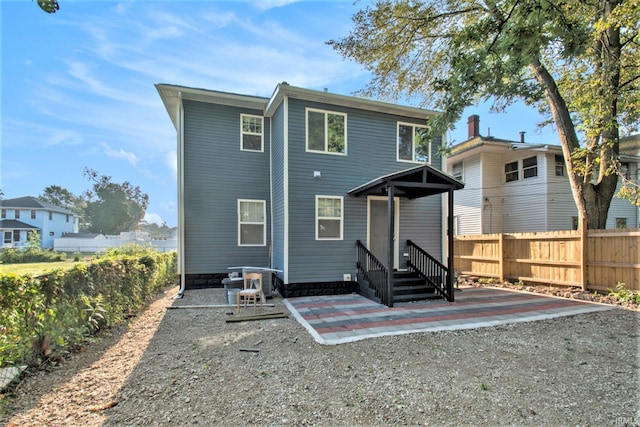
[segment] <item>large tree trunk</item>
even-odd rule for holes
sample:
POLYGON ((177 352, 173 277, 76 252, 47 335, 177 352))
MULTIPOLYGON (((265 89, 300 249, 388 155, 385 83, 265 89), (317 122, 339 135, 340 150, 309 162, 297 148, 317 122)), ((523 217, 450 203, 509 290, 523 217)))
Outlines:
MULTIPOLYGON (((602 131, 599 137, 588 141, 584 170, 578 171, 573 167, 571 156, 580 146, 574 125, 564 98, 560 94, 554 78, 537 58, 529 66, 538 82, 544 89, 557 129, 570 181, 573 195, 580 217, 585 218, 589 229, 605 229, 609 208, 617 189, 618 175, 613 170, 618 158, 619 136, 617 117, 617 102, 620 74, 620 61, 621 49, 619 28, 610 26, 602 35, 596 46, 599 57, 598 68, 602 68, 604 77, 600 90, 600 101, 608 110, 606 116, 602 118, 602 131)), ((615 0, 610 0, 603 3, 603 13, 605 17, 609 16, 619 2, 615 0)))

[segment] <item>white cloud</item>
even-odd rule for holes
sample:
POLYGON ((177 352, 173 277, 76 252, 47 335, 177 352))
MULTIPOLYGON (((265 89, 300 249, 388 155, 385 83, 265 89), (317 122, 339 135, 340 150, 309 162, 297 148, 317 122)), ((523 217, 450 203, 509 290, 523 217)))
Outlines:
POLYGON ((162 226, 165 222, 159 214, 155 213, 150 213, 146 212, 144 216, 143 221, 144 221, 149 224, 154 223, 158 225, 158 226, 162 226))
POLYGON ((253 3, 258 9, 263 11, 279 7, 281 7, 301 1, 302 0, 261 0, 253 3))
POLYGON ((166 154, 165 159, 167 167, 168 166, 172 173, 174 177, 177 177, 177 154, 175 150, 173 150, 166 154))
POLYGON ((103 153, 109 157, 119 159, 123 159, 129 162, 132 166, 136 166, 138 160, 135 154, 126 151, 122 149, 116 150, 112 149, 108 144, 103 142, 101 145, 103 148, 103 153))

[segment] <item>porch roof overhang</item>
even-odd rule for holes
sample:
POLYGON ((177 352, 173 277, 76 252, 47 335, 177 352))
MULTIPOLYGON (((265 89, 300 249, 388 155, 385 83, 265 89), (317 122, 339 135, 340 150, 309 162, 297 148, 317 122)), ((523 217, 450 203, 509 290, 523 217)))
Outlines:
POLYGON ((0 230, 38 230, 39 228, 35 226, 30 225, 18 220, 12 219, 5 219, 0 221, 0 230))
POLYGON ((394 186, 394 196, 412 199, 419 198, 443 193, 464 188, 464 183, 441 171, 429 165, 422 165, 380 176, 355 188, 348 191, 348 194, 356 197, 371 196, 384 196, 388 194, 387 191, 388 187, 394 186))

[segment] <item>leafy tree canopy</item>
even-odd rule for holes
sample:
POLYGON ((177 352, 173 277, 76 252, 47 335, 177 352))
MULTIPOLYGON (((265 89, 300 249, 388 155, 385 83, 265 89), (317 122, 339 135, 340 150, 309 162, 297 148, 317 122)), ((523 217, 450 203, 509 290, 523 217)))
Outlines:
POLYGON ((555 123, 568 167, 573 193, 580 215, 587 220, 589 228, 604 228, 611 199, 616 191, 620 135, 636 132, 640 121, 640 4, 637 0, 424 0, 380 0, 353 16, 354 27, 348 37, 327 42, 342 55, 363 64, 374 76, 361 94, 383 98, 419 100, 422 106, 442 111, 441 115, 429 123, 433 132, 441 133, 459 119, 465 108, 481 100, 493 100, 493 110, 502 110, 519 99, 546 115, 546 124, 555 123))
POLYGON ((37 3, 40 8, 44 11, 48 13, 55 13, 58 9, 59 11, 59 5, 57 1, 58 0, 37 0, 37 3))
POLYGON ((125 181, 123 184, 116 184, 111 182, 111 177, 103 175, 99 176, 97 171, 84 167, 84 176, 93 182, 93 190, 87 191, 84 195, 87 201, 87 205, 85 209, 85 219, 88 224, 88 231, 106 234, 117 234, 123 231, 137 230, 138 223, 143 219, 149 200, 148 195, 143 193, 140 188, 125 181))
POLYGON ((82 196, 78 197, 76 196, 68 190, 57 185, 52 185, 45 188, 42 194, 38 198, 43 201, 68 210, 82 216, 86 207, 86 202, 82 196))

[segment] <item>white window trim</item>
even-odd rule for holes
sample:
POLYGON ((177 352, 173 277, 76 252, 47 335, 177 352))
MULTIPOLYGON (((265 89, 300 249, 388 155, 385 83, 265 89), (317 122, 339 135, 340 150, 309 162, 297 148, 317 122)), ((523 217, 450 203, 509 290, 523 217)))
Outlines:
POLYGON ((522 163, 519 161, 510 161, 512 162, 507 162, 503 164, 502 173, 502 179, 504 184, 508 184, 514 182, 518 182, 522 180, 521 173, 520 164, 522 163), (507 165, 514 164, 512 163, 516 163, 516 169, 508 172, 507 173, 505 169, 507 165), (507 174, 510 174, 515 172, 517 174, 517 178, 513 180, 507 181, 506 176, 507 178, 507 174))
POLYGON ((333 111, 310 108, 305 108, 305 148, 306 152, 324 154, 331 155, 346 156, 348 144, 347 143, 347 114, 345 113, 333 111), (340 115, 344 117, 344 153, 336 152, 330 152, 328 149, 328 141, 327 120, 328 114, 340 115), (314 150, 309 148, 309 112, 323 113, 325 116, 325 133, 324 150, 314 150))
POLYGON ((531 156, 526 158, 523 158, 521 162, 522 168, 522 180, 536 178, 539 176, 538 173, 538 159, 536 154, 535 156, 531 156), (534 157, 536 162, 535 165, 531 166, 525 166, 524 164, 525 160, 534 159, 534 157), (525 172, 528 171, 534 170, 535 168, 535 175, 527 177, 525 176, 525 172))
POLYGON ((315 198, 315 239, 321 241, 339 241, 343 240, 344 220, 344 196, 316 195, 315 198), (318 203, 320 198, 325 199, 336 199, 340 200, 341 206, 341 210, 339 219, 340 221, 340 236, 336 238, 319 237, 318 230, 319 220, 323 219, 327 219, 332 220, 338 219, 338 217, 318 217, 318 203))
POLYGON ((240 131, 241 135, 240 142, 240 147, 241 151, 254 152, 264 152, 264 117, 258 115, 246 114, 241 113, 240 122, 240 131), (262 131, 261 133, 245 132, 243 128, 243 120, 245 117, 258 118, 260 119, 262 126, 261 125, 262 131), (243 145, 244 139, 243 137, 245 134, 250 135, 259 135, 261 138, 261 146, 260 150, 246 149, 243 145))
MULTIPOLYGON (((429 127, 425 125, 421 125, 413 123, 405 122, 397 122, 396 132, 395 136, 396 152, 396 160, 399 162, 417 164, 431 164, 432 154, 432 140, 429 140, 428 157, 428 161, 426 162, 415 160, 416 151, 415 148, 415 140, 413 143, 412 156, 412 160, 401 159, 399 155, 399 126, 410 126, 414 128, 421 128, 429 129, 429 127)), ((415 129, 414 129, 412 134, 415 134, 415 129)))
POLYGON ((266 200, 250 199, 238 199, 237 203, 238 235, 238 246, 247 247, 262 247, 266 246, 266 205, 266 200), (243 222, 241 219, 241 203, 243 202, 262 203, 263 222, 243 222), (245 244, 241 243, 242 231, 241 226, 246 224, 263 225, 263 244, 245 244))

